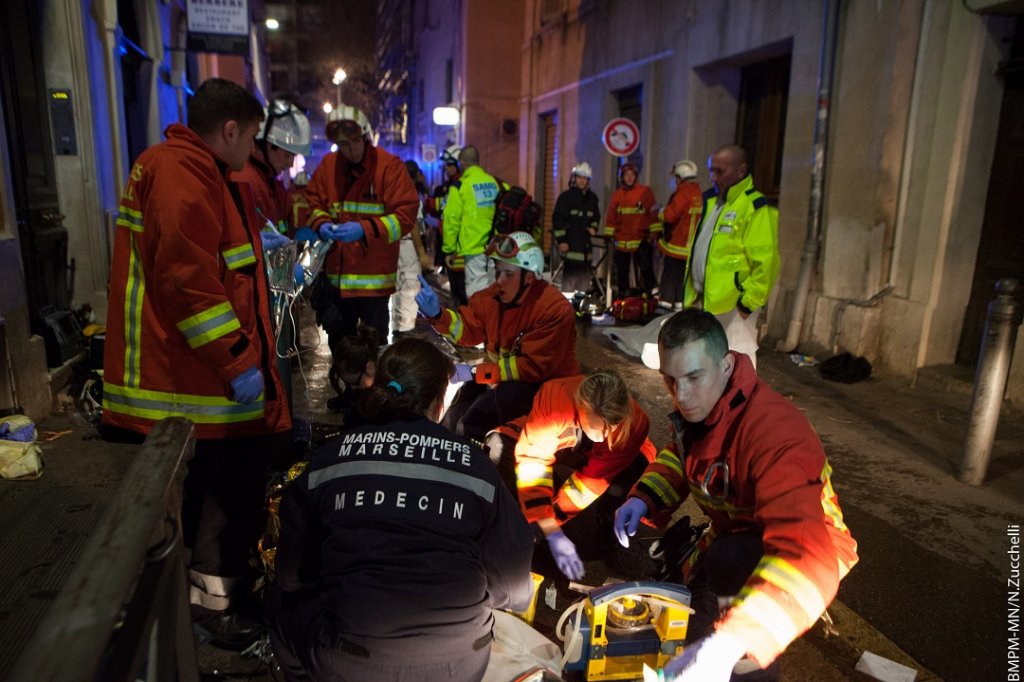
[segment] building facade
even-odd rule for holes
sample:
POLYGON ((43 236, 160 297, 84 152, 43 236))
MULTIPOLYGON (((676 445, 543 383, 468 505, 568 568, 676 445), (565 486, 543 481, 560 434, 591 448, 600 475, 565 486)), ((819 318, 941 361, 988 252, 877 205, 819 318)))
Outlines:
MULTIPOLYGON (((1012 224, 1012 190, 1024 186, 1020 153, 1022 27, 1019 2, 878 1, 873 3, 802 0, 651 1, 640 4, 611 0, 529 0, 521 44, 520 175, 549 211, 575 162, 587 160, 595 170, 594 187, 605 204, 613 189, 619 160, 604 150, 600 135, 607 120, 621 115, 637 122, 642 140, 633 160, 662 204, 671 193, 669 170, 678 159, 691 158, 701 166, 718 145, 737 142, 749 149, 755 185, 779 206, 782 272, 768 306, 765 334, 782 344, 824 357, 843 349, 866 357, 882 370, 911 378, 926 365, 971 364, 977 356, 985 310, 998 277, 1024 277, 1024 231, 1012 224), (834 76, 829 100, 820 231, 810 230, 814 132, 819 113, 819 70, 829 49, 834 49, 834 76), (828 46, 824 13, 836 8, 836 39, 828 46), (797 306, 801 267, 808 268, 806 304, 797 306)), ((1009 390, 1011 399, 1024 401, 1024 343, 1017 344, 1009 390)), ((706 171, 697 179, 710 186, 706 171)))
POLYGON ((260 98, 267 92, 266 65, 263 58, 262 0, 237 0, 246 30, 244 54, 213 54, 188 47, 187 0, 139 2, 128 0, 11 0, 0 7, 0 119, 4 132, 0 139, 0 268, 4 282, 0 292, 0 411, 18 408, 38 420, 49 412, 52 395, 66 380, 66 357, 54 357, 42 311, 67 312, 88 304, 100 325, 105 321, 108 273, 120 192, 132 162, 145 148, 160 141, 167 124, 184 120, 190 89, 213 75, 243 83, 260 98))

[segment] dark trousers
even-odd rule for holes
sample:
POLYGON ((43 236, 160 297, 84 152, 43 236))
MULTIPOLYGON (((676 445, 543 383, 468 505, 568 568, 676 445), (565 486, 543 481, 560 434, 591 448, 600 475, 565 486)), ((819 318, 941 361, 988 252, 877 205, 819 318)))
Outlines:
MULTIPOLYGON (((691 606, 695 612, 691 617, 686 639, 688 644, 711 634, 720 613, 718 597, 729 597, 737 595, 760 561, 764 553, 761 531, 744 531, 718 536, 698 558, 696 566, 688 584, 691 594, 691 606)), ((739 675, 734 673, 730 679, 736 682, 772 682, 778 679, 779 673, 778 660, 766 668, 739 675)))
POLYGON ((240 577, 246 572, 249 558, 266 526, 266 492, 268 465, 276 451, 289 448, 290 433, 272 435, 197 441, 194 457, 190 460, 184 486, 182 521, 185 546, 191 548, 190 569, 208 575, 224 577, 240 577))
POLYGON ((528 413, 531 407, 534 396, 540 387, 540 383, 535 383, 511 381, 495 384, 493 388, 483 384, 464 383, 443 420, 444 425, 457 434, 482 442, 488 431, 528 413))
POLYGON ((655 285, 655 278, 653 270, 653 256, 650 244, 645 239, 635 253, 616 251, 614 255, 614 262, 616 271, 619 296, 625 296, 630 290, 630 273, 632 269, 636 268, 636 288, 649 293, 655 285))
POLYGON ((456 306, 468 305, 468 296, 466 286, 466 274, 464 270, 453 270, 449 268, 446 270, 449 281, 451 296, 456 306))
MULTIPOLYGON (((311 682, 315 680, 330 680, 334 682, 376 682, 380 680, 399 680, 411 682, 430 682, 439 681, 476 682, 482 679, 490 658, 491 645, 487 641, 474 650, 473 643, 466 642, 466 655, 441 662, 414 664, 403 662, 401 656, 376 655, 357 643, 343 637, 327 619, 319 597, 315 595, 299 596, 285 593, 276 585, 271 588, 265 607, 269 636, 278 664, 287 682, 311 682)), ((400 654, 401 642, 395 644, 400 654)))
POLYGON ((665 256, 663 260, 663 267, 660 284, 659 299, 669 303, 682 302, 684 289, 684 280, 687 263, 687 259, 679 259, 665 256))
POLYGON ((563 261, 562 277, 561 284, 561 291, 566 292, 572 292, 576 291, 587 292, 591 290, 591 279, 592 269, 590 265, 583 263, 579 263, 568 261, 563 261))
POLYGON ((337 290, 331 290, 334 295, 324 300, 317 317, 327 334, 330 347, 333 348, 343 336, 356 334, 360 323, 376 328, 382 341, 388 338, 390 321, 388 309, 389 296, 343 297, 337 296, 337 290))

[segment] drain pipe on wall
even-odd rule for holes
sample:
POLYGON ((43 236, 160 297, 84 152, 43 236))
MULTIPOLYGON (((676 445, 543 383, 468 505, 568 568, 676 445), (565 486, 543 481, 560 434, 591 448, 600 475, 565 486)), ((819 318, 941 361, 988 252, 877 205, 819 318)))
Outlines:
POLYGON ((793 307, 786 338, 778 344, 777 349, 784 352, 792 352, 799 344, 805 311, 819 255, 822 229, 822 211, 828 143, 828 129, 831 100, 832 82, 837 46, 840 0, 824 0, 821 50, 819 67, 817 113, 812 143, 813 162, 807 234, 801 259, 801 267, 795 292, 793 307))

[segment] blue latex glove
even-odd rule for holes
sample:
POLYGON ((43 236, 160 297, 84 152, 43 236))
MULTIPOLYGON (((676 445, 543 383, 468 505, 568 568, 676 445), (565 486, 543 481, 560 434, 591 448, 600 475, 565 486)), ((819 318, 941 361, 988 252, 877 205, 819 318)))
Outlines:
POLYGON ((559 570, 570 580, 580 580, 584 575, 584 567, 573 542, 567 538, 561 530, 546 536, 549 548, 559 570))
POLYGON ((332 241, 336 240, 336 229, 340 226, 329 222, 321 224, 317 231, 320 239, 327 241, 332 241))
POLYGON ((744 655, 746 648, 741 640, 735 636, 724 632, 717 632, 701 639, 686 647, 681 655, 669 661, 661 671, 660 679, 670 682, 726 682, 730 679, 735 665, 744 655))
POLYGON ((274 230, 263 230, 260 234, 264 251, 275 249, 282 246, 290 242, 288 237, 274 230))
POLYGON ((304 226, 297 229, 295 238, 296 242, 315 242, 319 239, 316 233, 309 226, 304 226))
POLYGON ((440 225, 440 221, 437 217, 428 214, 424 216, 424 224, 432 228, 438 228, 440 225))
POLYGON ((450 379, 450 383, 454 384, 474 381, 474 376, 471 368, 468 364, 462 363, 457 363, 454 367, 454 371, 450 379))
POLYGON ((264 388, 264 379, 261 372, 257 367, 253 366, 244 371, 229 382, 233 392, 233 400, 239 403, 246 404, 250 404, 254 402, 258 399, 264 388))
POLYGON ((615 535, 621 546, 629 548, 629 538, 635 534, 641 520, 648 512, 647 504, 637 497, 631 497, 616 511, 613 526, 615 535))
POLYGON ((294 269, 294 280, 296 286, 305 286, 305 271, 301 263, 296 263, 294 269))
POLYGON ((415 299, 421 312, 427 317, 432 318, 436 318, 440 315, 441 309, 440 302, 436 294, 430 284, 421 274, 417 276, 421 286, 421 291, 415 295, 415 299))
POLYGON ((356 221, 349 221, 344 223, 338 224, 326 223, 320 227, 320 234, 323 239, 339 241, 347 243, 356 241, 364 237, 364 231, 362 225, 356 221))

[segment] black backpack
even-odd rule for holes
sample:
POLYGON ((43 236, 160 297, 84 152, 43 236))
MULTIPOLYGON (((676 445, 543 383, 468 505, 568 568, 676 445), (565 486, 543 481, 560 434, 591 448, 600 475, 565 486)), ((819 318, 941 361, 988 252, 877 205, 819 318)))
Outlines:
POLYGON ((495 202, 495 211, 492 223, 492 234, 508 234, 518 231, 524 231, 534 235, 536 240, 542 214, 542 208, 525 189, 519 186, 509 185, 498 179, 499 192, 495 202))

